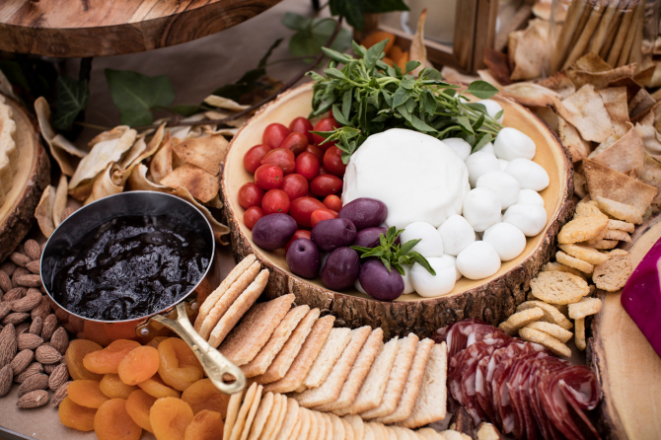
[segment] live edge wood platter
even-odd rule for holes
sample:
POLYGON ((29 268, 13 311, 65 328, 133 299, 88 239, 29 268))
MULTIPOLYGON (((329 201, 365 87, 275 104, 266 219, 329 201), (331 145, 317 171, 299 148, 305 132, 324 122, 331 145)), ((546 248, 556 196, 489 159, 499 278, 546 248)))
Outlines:
POLYGON ((561 226, 570 219, 573 212, 573 177, 571 165, 560 142, 547 126, 527 109, 505 98, 495 97, 504 110, 504 126, 516 128, 531 137, 537 146, 537 153, 534 160, 546 169, 550 178, 550 186, 540 193, 544 200, 548 218, 546 227, 539 235, 528 239, 524 252, 514 260, 503 263, 499 271, 491 277, 476 281, 463 278, 457 282, 453 291, 445 296, 433 298, 423 298, 416 294, 402 295, 398 300, 391 302, 378 301, 354 290, 339 292, 326 290, 319 280, 306 280, 295 275, 288 270, 283 249, 271 252, 258 248, 252 240, 250 232, 242 221, 244 210, 238 203, 238 190, 244 183, 252 181, 252 176, 243 168, 243 155, 253 146, 261 143, 261 137, 266 125, 277 122, 287 125, 297 116, 308 116, 311 110, 312 85, 306 84, 284 94, 256 114, 239 132, 232 141, 225 161, 221 184, 226 220, 229 227, 233 254, 238 261, 252 252, 272 271, 265 293, 269 299, 292 292, 296 295, 297 302, 326 310, 336 316, 338 325, 354 327, 369 325, 382 328, 386 338, 414 331, 421 336, 429 336, 440 327, 468 317, 475 317, 495 325, 514 313, 515 307, 523 301, 531 279, 550 258, 555 249, 556 236, 561 226))

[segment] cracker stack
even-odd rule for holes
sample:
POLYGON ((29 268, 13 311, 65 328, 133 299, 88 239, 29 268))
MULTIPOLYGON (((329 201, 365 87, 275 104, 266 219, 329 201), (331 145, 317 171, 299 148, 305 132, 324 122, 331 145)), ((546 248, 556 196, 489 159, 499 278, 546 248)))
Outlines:
POLYGON ((0 95, 0 207, 4 203, 5 197, 13 187, 13 175, 17 172, 18 152, 15 140, 16 125, 12 117, 12 110, 6 103, 4 96, 0 95))

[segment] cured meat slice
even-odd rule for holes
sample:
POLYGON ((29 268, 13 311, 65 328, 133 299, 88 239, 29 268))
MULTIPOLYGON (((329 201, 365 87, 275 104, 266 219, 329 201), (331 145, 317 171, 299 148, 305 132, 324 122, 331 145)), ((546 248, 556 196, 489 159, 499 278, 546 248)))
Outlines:
POLYGON ((448 355, 450 359, 463 350, 477 342, 484 340, 494 343, 512 338, 501 330, 482 321, 474 318, 458 321, 448 327, 443 327, 436 332, 433 337, 434 341, 438 343, 445 341, 448 346, 448 355))

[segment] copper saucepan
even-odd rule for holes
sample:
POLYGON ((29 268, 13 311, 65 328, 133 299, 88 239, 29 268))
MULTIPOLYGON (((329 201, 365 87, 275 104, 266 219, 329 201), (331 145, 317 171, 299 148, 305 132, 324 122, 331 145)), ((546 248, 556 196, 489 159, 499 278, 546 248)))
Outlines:
POLYGON ((164 327, 173 331, 188 344, 203 367, 208 377, 220 391, 230 395, 241 390, 247 385, 243 372, 197 334, 189 320, 189 313, 194 313, 199 307, 198 297, 207 294, 214 283, 209 281, 216 273, 212 268, 214 264, 215 241, 211 226, 203 214, 192 204, 178 197, 163 193, 148 191, 130 191, 106 197, 83 207, 64 220, 50 237, 43 250, 40 269, 44 286, 54 305, 65 313, 71 322, 79 323, 88 339, 110 341, 123 338, 140 339, 145 340, 157 335, 164 327), (78 244, 88 232, 115 218, 140 215, 152 216, 168 214, 190 226, 192 232, 204 238, 209 245, 209 262, 203 277, 198 284, 174 303, 152 314, 126 320, 98 320, 79 315, 68 310, 57 302, 52 291, 55 265, 66 252, 78 244))

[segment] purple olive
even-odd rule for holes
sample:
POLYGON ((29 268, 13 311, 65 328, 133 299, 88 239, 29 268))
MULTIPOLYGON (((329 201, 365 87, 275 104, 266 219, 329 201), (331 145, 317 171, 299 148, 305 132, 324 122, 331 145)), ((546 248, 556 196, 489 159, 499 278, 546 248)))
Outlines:
POLYGON ((370 198, 358 198, 343 206, 339 213, 339 218, 345 218, 352 221, 358 231, 368 228, 380 226, 386 219, 388 212, 387 206, 382 202, 376 199, 370 198))
POLYGON ((252 238, 255 244, 261 248, 267 250, 273 250, 284 247, 293 236, 297 229, 297 223, 292 217, 286 214, 278 213, 274 213, 265 216, 259 219, 255 224, 252 230, 252 238))
POLYGON ((382 234, 385 236, 387 232, 387 228, 383 227, 372 227, 361 230, 357 233, 355 238, 354 245, 359 247, 372 248, 380 245, 380 235, 382 234))
POLYGON ((286 261, 291 271, 295 274, 305 278, 312 279, 316 278, 319 272, 321 260, 320 252, 315 244, 310 239, 300 238, 293 241, 286 253, 286 261))
POLYGON ((319 248, 322 252, 330 252, 340 247, 352 245, 356 236, 356 228, 350 220, 341 218, 336 218, 322 221, 315 225, 311 232, 311 239, 319 248))
POLYGON ((370 296, 378 300, 385 301, 392 301, 398 298, 404 292, 404 284, 403 277, 394 268, 389 272, 382 262, 376 259, 369 259, 363 263, 360 271, 359 280, 362 287, 370 296))
POLYGON ((356 251, 348 247, 341 247, 330 253, 321 271, 321 279, 325 286, 332 290, 342 290, 353 286, 360 272, 360 257, 356 251))

